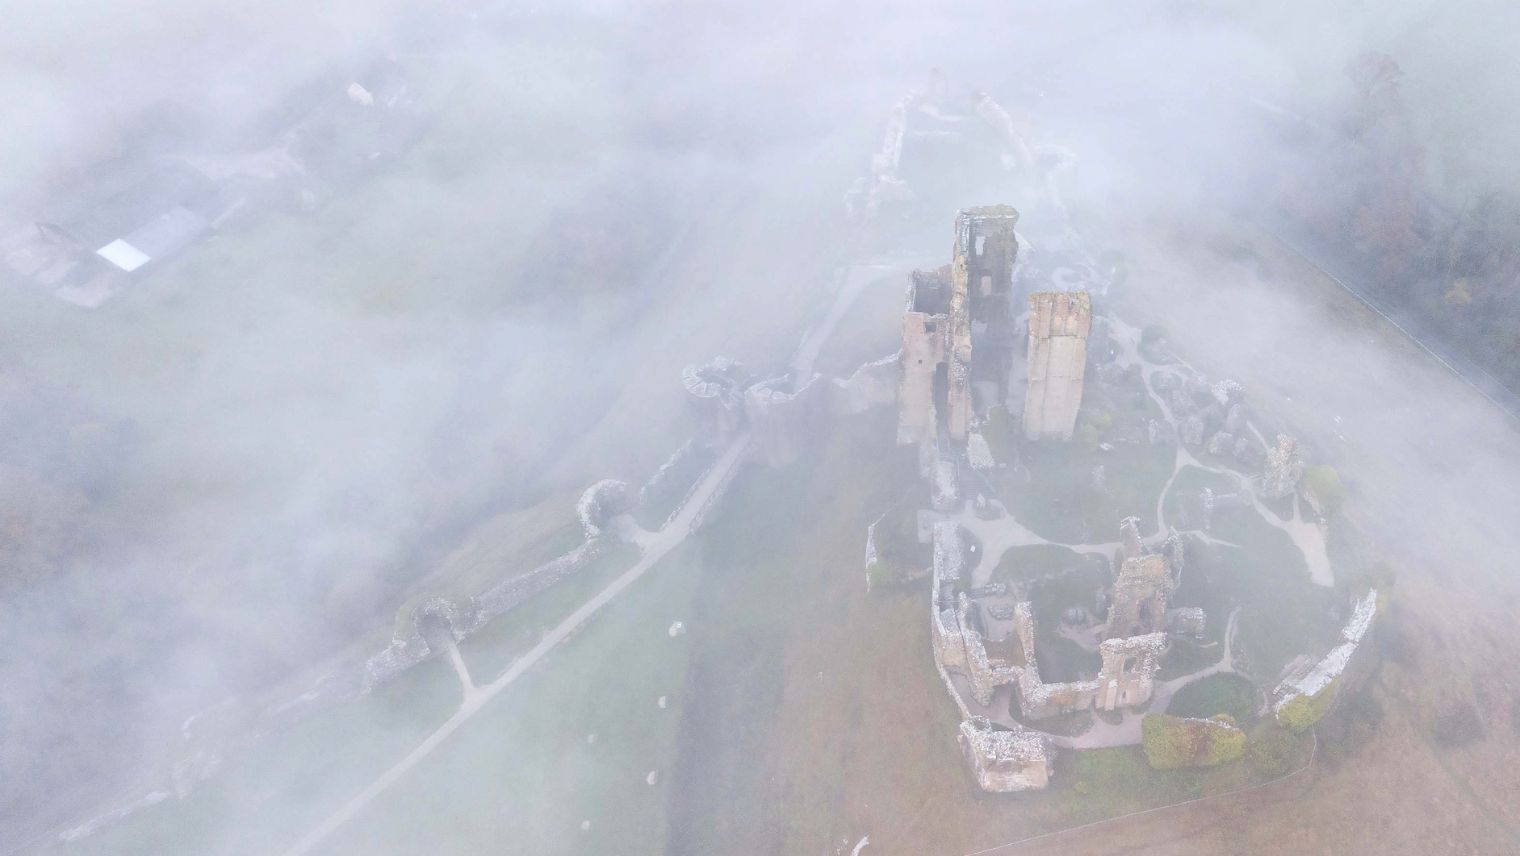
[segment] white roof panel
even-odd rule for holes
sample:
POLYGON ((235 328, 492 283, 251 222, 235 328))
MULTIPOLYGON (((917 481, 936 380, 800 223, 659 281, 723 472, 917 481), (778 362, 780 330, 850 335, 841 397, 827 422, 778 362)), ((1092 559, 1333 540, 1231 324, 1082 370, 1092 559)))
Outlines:
POLYGON ((97 254, 124 271, 131 272, 150 261, 151 257, 124 240, 118 239, 97 250, 97 254))

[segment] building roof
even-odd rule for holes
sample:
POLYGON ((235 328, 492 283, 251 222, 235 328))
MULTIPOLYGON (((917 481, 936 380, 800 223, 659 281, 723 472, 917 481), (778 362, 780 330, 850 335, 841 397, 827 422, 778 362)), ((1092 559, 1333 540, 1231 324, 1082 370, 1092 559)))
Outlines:
POLYGON ((117 239, 98 249, 95 253, 125 272, 134 271, 152 259, 149 255, 125 240, 117 239))

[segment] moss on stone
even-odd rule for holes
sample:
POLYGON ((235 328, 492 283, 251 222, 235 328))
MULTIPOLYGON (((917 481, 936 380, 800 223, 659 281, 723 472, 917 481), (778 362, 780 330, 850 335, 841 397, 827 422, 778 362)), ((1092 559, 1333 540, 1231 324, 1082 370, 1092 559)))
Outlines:
POLYGON ((1277 709, 1276 715, 1279 722, 1294 732, 1302 732, 1315 724, 1327 713, 1334 698, 1339 681, 1338 677, 1329 681, 1326 685, 1313 695, 1299 695, 1289 700, 1277 709))
POLYGON ((1244 754, 1246 743, 1245 733, 1236 727, 1232 718, 1225 715, 1204 719, 1181 718, 1162 714, 1148 714, 1142 721, 1142 748, 1149 764, 1156 769, 1173 769, 1191 767, 1213 766, 1238 759, 1244 754))

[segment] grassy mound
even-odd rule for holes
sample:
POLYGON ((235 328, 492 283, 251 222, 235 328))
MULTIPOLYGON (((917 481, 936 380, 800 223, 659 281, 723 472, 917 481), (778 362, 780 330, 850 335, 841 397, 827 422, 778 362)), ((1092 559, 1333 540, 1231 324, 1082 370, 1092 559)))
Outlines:
POLYGON ((1200 719, 1184 718, 1162 714, 1148 714, 1142 721, 1142 748, 1149 764, 1156 769, 1174 769, 1186 767, 1214 766, 1238 759, 1245 753, 1246 736, 1228 716, 1200 719))

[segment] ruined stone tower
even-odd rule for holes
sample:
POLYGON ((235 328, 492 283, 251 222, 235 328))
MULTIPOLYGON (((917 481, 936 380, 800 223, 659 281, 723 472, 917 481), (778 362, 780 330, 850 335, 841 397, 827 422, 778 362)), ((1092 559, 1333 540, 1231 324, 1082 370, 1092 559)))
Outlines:
POLYGON ((1306 467, 1299 453, 1296 440, 1288 434, 1278 434, 1275 447, 1268 451, 1264 471, 1260 481, 1260 495, 1266 498, 1278 499, 1294 493, 1306 467))
POLYGON ((964 210, 957 218, 952 270, 952 287, 966 295, 970 345, 975 356, 970 365, 970 383, 985 390, 986 405, 1003 403, 1006 398, 1013 353, 1016 343, 1013 307, 1013 272, 1018 249, 1015 228, 1019 215, 1011 206, 989 206, 964 210))
POLYGON ((959 444, 965 441, 973 410, 972 384, 988 386, 989 401, 1001 401, 1006 395, 1014 339, 1011 306, 1013 265, 1017 254, 1017 211, 1009 206, 991 206, 960 211, 956 220, 952 263, 933 272, 914 271, 903 321, 903 344, 898 443, 935 441, 942 435, 959 444))
POLYGON ((1114 585, 1108 619, 1102 635, 1106 639, 1154 633, 1165 629, 1168 600, 1176 582, 1166 558, 1159 554, 1148 554, 1142 556, 1124 559, 1114 585))
POLYGON ((1087 340, 1091 325, 1090 295, 1085 292, 1060 293, 1038 292, 1030 295, 1029 335, 1027 357, 1027 383, 1023 422, 1025 436, 1030 439, 1055 438, 1066 440, 1072 436, 1081 402, 1087 353, 1087 340))

